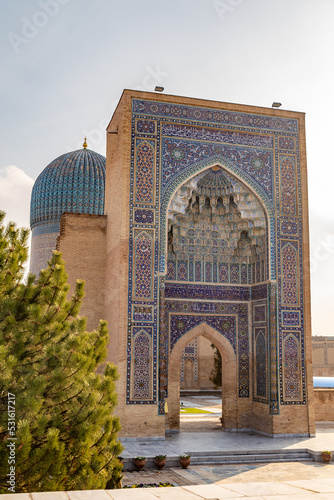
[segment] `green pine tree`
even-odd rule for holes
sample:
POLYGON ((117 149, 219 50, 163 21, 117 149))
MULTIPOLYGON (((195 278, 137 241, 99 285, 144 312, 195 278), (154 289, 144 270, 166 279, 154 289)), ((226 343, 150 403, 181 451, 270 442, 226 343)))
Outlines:
POLYGON ((86 319, 78 316, 84 292, 84 282, 78 281, 73 295, 69 301, 67 297, 69 288, 63 262, 59 253, 54 252, 47 268, 42 271, 38 280, 29 274, 26 284, 22 282, 24 270, 23 266, 27 259, 27 246, 28 230, 18 230, 12 222, 6 228, 3 224, 4 213, 0 211, 0 493, 8 492, 9 482, 10 460, 15 454, 15 492, 23 492, 83 489, 100 489, 120 482, 122 466, 117 458, 122 448, 117 439, 119 421, 112 413, 116 405, 115 382, 117 378, 116 368, 110 363, 106 363, 103 375, 96 373, 97 367, 106 359, 108 338, 107 322, 101 321, 98 329, 92 332, 86 332, 86 319), (15 409, 13 413, 14 398, 15 394, 15 409))

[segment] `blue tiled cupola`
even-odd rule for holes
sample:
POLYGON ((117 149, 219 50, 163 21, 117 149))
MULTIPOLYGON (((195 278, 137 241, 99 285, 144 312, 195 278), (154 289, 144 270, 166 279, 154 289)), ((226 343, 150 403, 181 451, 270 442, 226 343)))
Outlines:
POLYGON ((31 229, 41 225, 59 224, 61 216, 65 212, 102 215, 104 211, 105 173, 105 157, 93 151, 84 148, 60 156, 49 164, 38 177, 33 187, 31 200, 30 219, 31 229))
POLYGON ((104 215, 105 173, 106 158, 99 154, 87 148, 86 139, 83 148, 60 156, 50 163, 41 173, 33 186, 30 209, 30 226, 32 230, 32 243, 31 248, 30 271, 37 276, 41 269, 45 268, 47 263, 51 256, 51 252, 55 249, 57 238, 59 234, 61 216, 65 212, 81 214, 104 215))

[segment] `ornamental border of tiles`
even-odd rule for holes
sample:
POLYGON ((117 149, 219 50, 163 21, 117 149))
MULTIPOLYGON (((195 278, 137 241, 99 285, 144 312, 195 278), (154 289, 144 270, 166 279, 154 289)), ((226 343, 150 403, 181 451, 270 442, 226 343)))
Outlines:
MULTIPOLYGON (((176 189, 192 177, 210 167, 217 165, 252 191, 266 208, 271 267, 269 271, 270 283, 248 286, 255 291, 248 300, 256 300, 256 288, 265 288, 265 295, 261 292, 257 299, 266 299, 268 310, 263 326, 255 324, 249 339, 259 338, 259 347, 265 344, 263 335, 266 331, 267 366, 261 372, 249 374, 249 360, 239 368, 239 396, 249 397, 249 377, 260 385, 258 398, 254 395, 252 400, 269 401, 271 414, 279 414, 279 404, 290 405, 306 404, 303 316, 302 236, 301 183, 299 153, 298 120, 264 115, 137 99, 132 99, 132 108, 129 269, 128 316, 128 345, 127 404, 158 404, 160 414, 164 414, 164 399, 166 392, 168 357, 172 347, 169 332, 161 329, 167 320, 163 313, 165 288, 164 277, 166 262, 167 207, 176 189), (144 370, 140 346, 135 346, 135 334, 141 338, 150 339, 149 355, 152 359, 151 370, 144 370), (276 318, 280 334, 277 347, 276 318), (131 366, 138 354, 138 367, 131 366), (264 373, 268 374, 268 382, 264 382, 264 373), (276 312, 276 294, 278 299, 276 312)), ((218 288, 228 296, 236 286, 218 284, 218 288)), ((172 284, 168 285, 169 299, 178 300, 176 282, 173 297, 172 284)), ((222 303, 219 298, 210 297, 217 307, 222 303)), ((203 291, 207 284, 190 285, 203 291)), ((204 303, 194 297, 194 304, 204 303)))

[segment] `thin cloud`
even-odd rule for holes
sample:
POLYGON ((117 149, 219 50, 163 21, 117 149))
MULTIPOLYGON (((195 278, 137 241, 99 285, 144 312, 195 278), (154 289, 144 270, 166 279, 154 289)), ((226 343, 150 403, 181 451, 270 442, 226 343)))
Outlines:
POLYGON ((13 221, 20 227, 29 227, 30 199, 34 180, 21 169, 14 165, 11 165, 0 168, 0 209, 6 212, 6 222, 13 221))

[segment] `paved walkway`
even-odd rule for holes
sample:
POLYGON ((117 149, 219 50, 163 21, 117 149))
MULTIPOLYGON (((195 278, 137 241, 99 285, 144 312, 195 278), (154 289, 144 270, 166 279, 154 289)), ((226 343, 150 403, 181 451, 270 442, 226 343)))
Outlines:
POLYGON ((230 465, 195 466, 191 466, 187 469, 176 468, 172 468, 160 471, 156 470, 144 470, 140 472, 126 472, 122 481, 123 487, 131 487, 136 484, 149 484, 170 483, 176 486, 188 486, 212 484, 225 485, 232 483, 282 482, 301 481, 325 481, 329 478, 334 479, 334 463, 326 465, 322 463, 306 462, 281 462, 283 463, 230 465))
MULTIPOLYGON (((190 485, 157 488, 110 490, 78 491, 23 494, 5 494, 0 496, 1 500, 155 500, 221 500, 225 499, 270 500, 334 500, 334 463, 329 465, 304 463, 270 464, 262 466, 243 466, 195 467, 185 471, 177 470, 177 475, 181 475, 190 485), (196 483, 201 480, 201 484, 196 483)), ((175 470, 156 473, 156 478, 168 477, 168 473, 175 475, 175 470)), ((141 478, 147 480, 147 473, 143 472, 141 478)))
MULTIPOLYGON (((328 464, 313 462, 280 462, 280 463, 225 465, 192 465, 186 470, 177 467, 159 471, 152 469, 147 469, 140 472, 124 472, 123 485, 171 483, 174 487, 138 488, 115 490, 103 490, 0 495, 0 500, 154 500, 158 498, 165 500, 218 500, 222 499, 277 500, 289 499, 300 500, 334 500, 334 463, 328 464)), ((189 398, 183 403, 187 407, 198 407, 208 411, 212 414, 184 414, 181 419, 181 429, 187 431, 167 437, 165 441, 145 440, 122 442, 125 448, 121 455, 129 459, 139 455, 150 457, 163 453, 169 457, 177 457, 183 453, 234 451, 270 450, 303 449, 319 453, 326 448, 334 451, 334 424, 317 426, 316 438, 296 438, 292 437, 270 438, 251 433, 225 433, 215 425, 219 415, 219 407, 213 398, 202 400, 189 398), (203 424, 210 431, 203 433, 203 424)))
POLYGON ((319 452, 325 449, 334 450, 334 423, 318 425, 316 437, 287 437, 271 438, 254 433, 232 433, 222 431, 219 419, 221 415, 221 400, 213 396, 189 396, 181 400, 181 407, 186 409, 193 408, 210 412, 201 414, 181 413, 181 432, 167 437, 163 440, 154 440, 144 439, 133 441, 122 441, 124 448, 122 455, 126 458, 133 458, 139 455, 149 457, 153 457, 163 453, 169 457, 176 457, 183 453, 210 452, 252 451, 265 450, 305 449, 319 452))
POLYGON ((184 453, 231 451, 273 450, 298 449, 304 449, 319 452, 326 449, 334 450, 334 428, 318 428, 315 437, 287 437, 271 438, 253 433, 231 433, 222 431, 202 432, 183 432, 166 437, 166 441, 150 441, 145 439, 138 441, 129 441, 123 442, 124 450, 121 454, 126 458, 133 458, 139 455, 149 457, 153 457, 160 454, 164 454, 170 457, 174 457, 184 453))

